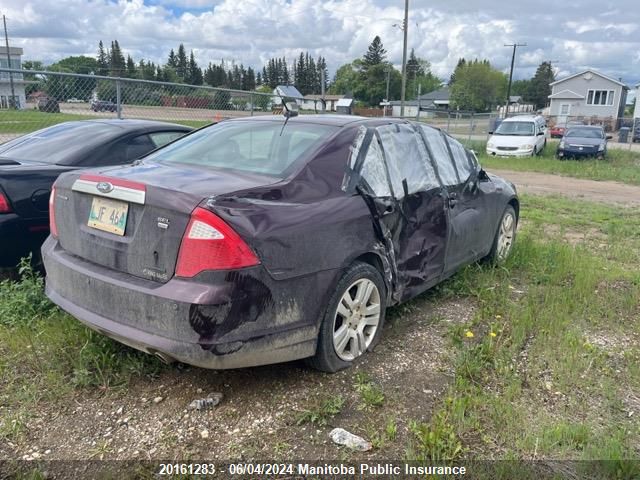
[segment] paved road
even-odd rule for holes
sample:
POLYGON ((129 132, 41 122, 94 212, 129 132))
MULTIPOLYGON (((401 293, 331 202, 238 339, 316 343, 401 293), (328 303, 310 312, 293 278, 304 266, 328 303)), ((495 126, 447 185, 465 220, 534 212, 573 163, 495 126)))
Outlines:
POLYGON ((516 186, 519 192, 538 195, 558 195, 598 202, 634 207, 640 206, 640 186, 629 185, 617 182, 587 180, 550 174, 504 170, 489 169, 489 171, 512 181, 516 186))

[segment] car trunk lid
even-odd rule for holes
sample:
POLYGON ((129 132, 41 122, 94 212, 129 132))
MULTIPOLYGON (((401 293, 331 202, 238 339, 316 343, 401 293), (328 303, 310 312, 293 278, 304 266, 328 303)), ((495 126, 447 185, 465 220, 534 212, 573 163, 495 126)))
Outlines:
POLYGON ((60 246, 68 252, 102 266, 135 276, 164 283, 174 275, 179 249, 193 210, 207 198, 265 185, 276 181, 271 177, 240 175, 234 172, 177 168, 156 164, 140 164, 135 166, 62 177, 56 185, 55 198, 55 218, 60 246))

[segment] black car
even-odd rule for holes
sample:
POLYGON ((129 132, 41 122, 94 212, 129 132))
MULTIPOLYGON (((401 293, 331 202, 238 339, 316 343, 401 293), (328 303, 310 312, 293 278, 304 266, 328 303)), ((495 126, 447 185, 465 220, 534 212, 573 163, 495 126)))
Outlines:
POLYGON ((0 145, 0 267, 14 267, 21 257, 33 252, 39 256, 39 248, 49 232, 48 203, 52 184, 61 173, 90 167, 128 164, 137 158, 189 132, 192 128, 167 123, 137 120, 93 120, 61 123, 20 137, 0 145))
POLYGON ((513 185, 480 169, 475 155, 454 138, 426 125, 397 120, 328 115, 285 118, 280 116, 254 117, 224 121, 191 134, 144 158, 134 166, 68 173, 57 179, 52 196, 51 235, 42 248, 47 277, 47 295, 57 304, 97 331, 168 361, 176 360, 208 368, 233 368, 309 358, 312 365, 327 372, 345 368, 376 344, 382 333, 386 307, 406 301, 447 278, 464 265, 486 257, 500 263, 510 254, 515 235, 520 205, 513 185))
POLYGON ((611 135, 606 135, 602 126, 586 126, 581 126, 571 127, 566 131, 558 145, 556 153, 556 157, 560 159, 593 157, 601 159, 605 158, 607 151, 607 140, 612 138, 611 135))
POLYGON ((95 112, 100 112, 104 111, 115 112, 117 108, 116 104, 110 101, 95 100, 97 101, 92 101, 90 107, 95 112))
POLYGON ((54 113, 60 113, 60 109, 59 104, 54 98, 46 97, 42 97, 38 99, 37 107, 39 111, 43 112, 54 113))

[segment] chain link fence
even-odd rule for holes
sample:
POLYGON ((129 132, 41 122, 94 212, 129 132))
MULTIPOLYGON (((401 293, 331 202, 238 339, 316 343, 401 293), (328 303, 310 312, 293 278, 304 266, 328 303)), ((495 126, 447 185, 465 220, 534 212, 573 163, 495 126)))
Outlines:
MULTIPOLYGON (((402 118, 419 121, 438 128, 455 137, 467 146, 472 147, 476 146, 479 142, 484 142, 488 140, 490 132, 494 130, 498 116, 496 112, 486 113, 479 113, 467 111, 449 110, 422 107, 418 110, 417 108, 405 107, 405 114, 402 118)), ((395 108, 386 110, 385 114, 392 114, 397 113, 395 108)))
POLYGON ((324 109, 324 100, 298 97, 287 97, 266 93, 125 78, 108 77, 57 72, 7 69, 0 68, 0 143, 23 134, 65 121, 99 118, 124 118, 158 120, 200 127, 226 118, 281 113, 283 108, 283 101, 297 103, 302 114, 321 113, 324 109))

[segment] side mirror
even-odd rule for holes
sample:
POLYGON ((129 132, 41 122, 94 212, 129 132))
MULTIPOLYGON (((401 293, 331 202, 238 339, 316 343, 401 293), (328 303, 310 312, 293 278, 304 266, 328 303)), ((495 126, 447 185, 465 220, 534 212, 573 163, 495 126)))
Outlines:
POLYGON ((606 139, 608 140, 610 140, 614 137, 611 135, 606 135, 606 139))
POLYGON ((490 178, 485 170, 481 168, 478 173, 478 179, 481 181, 490 181, 490 178))
POLYGON ((489 135, 493 135, 494 131, 493 130, 489 130, 488 133, 489 135))
POLYGON ((543 131, 539 131, 537 135, 539 136, 541 135, 545 135, 545 132, 543 131))

